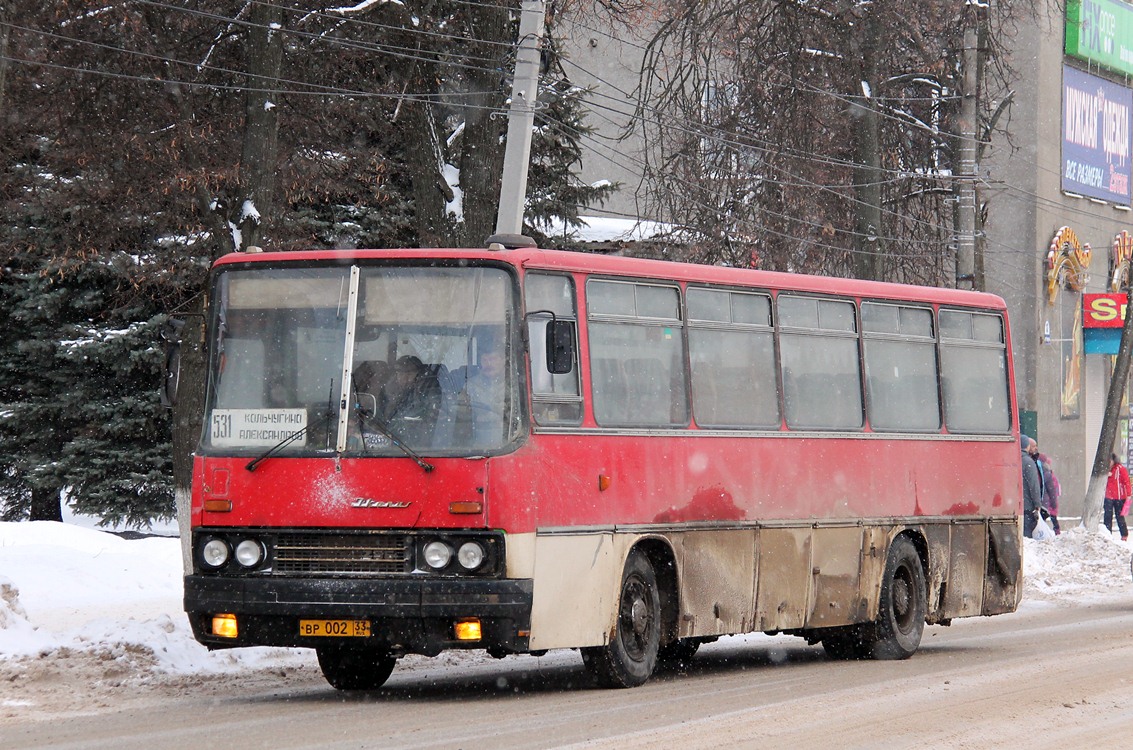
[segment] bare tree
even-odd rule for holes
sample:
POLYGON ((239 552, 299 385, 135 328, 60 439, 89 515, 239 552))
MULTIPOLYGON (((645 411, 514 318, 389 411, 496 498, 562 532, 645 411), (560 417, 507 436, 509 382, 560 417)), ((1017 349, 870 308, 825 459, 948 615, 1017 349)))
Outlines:
MULTIPOLYGON (((860 3, 837 0, 801 3, 794 0, 708 0, 665 0, 646 54, 639 89, 640 110, 634 126, 649 146, 645 197, 657 217, 687 228, 700 239, 691 249, 690 260, 937 284, 952 284, 952 187, 954 136, 960 78, 960 4, 937 0, 918 4, 915 14, 897 0, 860 3)), ((1007 71, 999 64, 984 86, 999 85, 1007 71)), ((1015 11, 1010 3, 999 3, 993 11, 1000 20, 1015 11)))

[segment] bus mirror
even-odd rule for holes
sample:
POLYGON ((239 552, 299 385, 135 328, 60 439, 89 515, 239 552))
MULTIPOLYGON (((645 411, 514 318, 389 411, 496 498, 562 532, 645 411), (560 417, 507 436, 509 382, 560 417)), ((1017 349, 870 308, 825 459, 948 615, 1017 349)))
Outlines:
POLYGON ((565 320, 553 319, 547 322, 546 335, 547 370, 553 374, 566 374, 572 371, 574 360, 574 347, 573 322, 565 320))
POLYGON ((180 370, 180 351, 182 330, 185 324, 183 320, 169 318, 162 329, 161 336, 164 341, 164 359, 163 382, 160 392, 162 407, 171 408, 176 404, 180 370))

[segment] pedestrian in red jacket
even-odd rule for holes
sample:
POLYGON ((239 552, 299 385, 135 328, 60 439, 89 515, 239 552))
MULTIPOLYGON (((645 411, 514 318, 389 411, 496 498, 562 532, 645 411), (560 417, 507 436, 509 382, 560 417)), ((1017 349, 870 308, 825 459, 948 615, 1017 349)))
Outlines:
POLYGON ((1122 541, 1128 541, 1128 531, 1125 518, 1127 512, 1131 494, 1130 476, 1127 470, 1118 459, 1116 454, 1111 454, 1111 464, 1106 487, 1104 505, 1104 522, 1107 529, 1112 533, 1112 520, 1115 515, 1122 541))

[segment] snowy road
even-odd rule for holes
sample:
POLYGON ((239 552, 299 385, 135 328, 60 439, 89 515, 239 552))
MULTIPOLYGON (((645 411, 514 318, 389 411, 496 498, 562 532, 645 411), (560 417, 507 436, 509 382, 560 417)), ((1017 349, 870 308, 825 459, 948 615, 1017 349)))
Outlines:
POLYGON ((0 745, 6 748, 183 748, 229 746, 247 748, 540 748, 569 746, 635 748, 787 747, 888 748, 986 748, 994 746, 1128 748, 1133 718, 1133 604, 1126 591, 1072 607, 1055 603, 1032 604, 1014 615, 959 621, 951 628, 928 627, 921 651, 907 662, 831 662, 820 650, 791 637, 732 639, 704 648, 687 675, 663 675, 636 690, 608 691, 591 688, 575 653, 563 652, 539 659, 517 656, 499 662, 468 656, 464 666, 437 660, 399 667, 385 689, 371 694, 341 695, 324 685, 313 666, 242 672, 240 679, 197 676, 120 691, 121 708, 73 707, 62 721, 43 721, 41 715, 0 724, 0 745))

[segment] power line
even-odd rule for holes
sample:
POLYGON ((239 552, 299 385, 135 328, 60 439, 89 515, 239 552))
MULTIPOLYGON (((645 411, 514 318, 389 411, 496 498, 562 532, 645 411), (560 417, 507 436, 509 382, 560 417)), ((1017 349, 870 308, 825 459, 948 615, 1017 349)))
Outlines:
MULTIPOLYGON (((372 97, 415 100, 431 103, 440 103, 455 96, 453 91, 440 94, 393 94, 358 91, 336 87, 323 86, 302 81, 284 80, 285 85, 303 87, 301 89, 272 92, 288 95, 340 96, 353 97, 372 97)), ((683 126, 685 133, 735 148, 759 150, 763 149, 766 154, 785 153, 781 150, 772 151, 766 143, 757 141, 755 146, 749 142, 735 140, 723 131, 701 125, 688 125, 686 120, 672 122, 677 126, 683 126)), ((330 39, 320 34, 306 34, 306 38, 315 39, 333 45, 340 45, 386 55, 391 46, 351 42, 347 44, 339 38, 330 39)), ((768 180, 780 185, 810 187, 833 191, 842 201, 849 198, 837 191, 849 187, 842 185, 835 187, 817 184, 800 178, 796 183, 783 180, 768 180)), ((108 75, 168 85, 171 81, 106 71, 95 71, 79 68, 70 68, 74 73, 108 75)), ((849 162, 813 155, 797 155, 815 164, 844 167, 853 165, 849 162)), ((116 49, 131 54, 141 55, 173 65, 189 66, 194 64, 105 45, 100 45, 107 49, 116 49)), ((184 85, 205 86, 233 91, 255 90, 247 86, 228 86, 187 81, 184 85)), ((378 27, 409 33, 432 33, 419 30, 373 24, 378 27)), ((146 4, 172 10, 186 10, 164 3, 140 0, 146 4)), ((45 65, 61 69, 68 67, 47 63, 9 58, 26 64, 45 65)), ((420 62, 436 63, 435 59, 417 55, 407 55, 408 59, 420 62)), ((216 67, 212 71, 243 76, 244 72, 216 67)), ((230 24, 233 19, 213 14, 202 14, 207 17, 230 24)), ((797 217, 771 212, 769 214, 789 221, 798 221, 797 217)), ((906 179, 908 174, 897 170, 884 170, 898 176, 893 179, 906 179)), ((945 232, 946 227, 930 223, 924 223, 934 231, 945 232)), ((470 41, 465 37, 439 35, 439 37, 462 41, 470 41)), ((658 110, 646 107, 641 110, 645 113, 659 114, 658 110)), ((496 70, 482 67, 468 66, 468 69, 481 71, 496 70)), ((808 242, 810 239, 780 235, 801 242, 808 242)), ((814 93, 831 96, 830 92, 814 89, 814 93)), ((614 108, 608 109, 622 116, 628 113, 614 108)), ((472 92, 468 95, 483 95, 497 92, 472 92)), ((844 252, 845 248, 831 246, 829 248, 844 252)), ((345 19, 355 23, 369 23, 354 19, 345 19)), ((393 50, 405 50, 410 48, 394 46, 393 50)), ((80 39, 72 39, 77 43, 89 43, 80 39)), ((888 211, 889 215, 900 216, 897 212, 888 211)), ((251 26, 256 25, 245 21, 242 25, 251 26)), ((647 163, 641 162, 637 166, 645 167, 647 163)), ((889 241, 897 238, 880 238, 889 241)), ((702 205, 706 210, 712 207, 702 205)), ((845 232, 851 236, 855 233, 845 232)), ((48 34, 52 32, 37 32, 48 34)))

